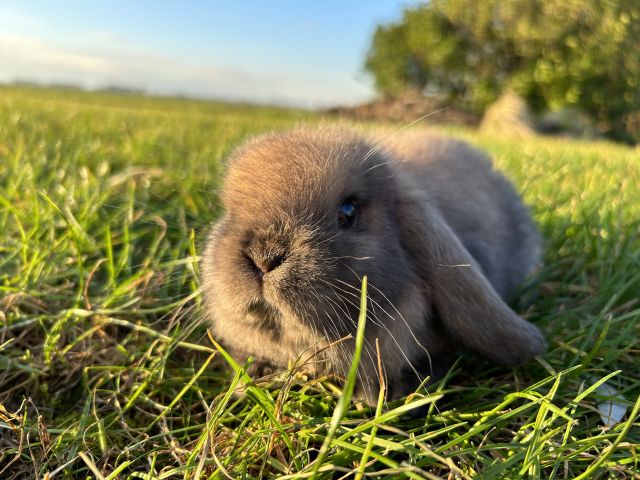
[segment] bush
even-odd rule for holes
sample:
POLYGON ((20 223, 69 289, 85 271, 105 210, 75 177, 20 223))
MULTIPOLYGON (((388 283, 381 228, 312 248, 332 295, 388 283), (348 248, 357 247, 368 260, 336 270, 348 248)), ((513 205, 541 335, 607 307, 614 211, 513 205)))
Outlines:
POLYGON ((406 89, 419 89, 442 100, 480 113, 507 89, 522 96, 535 112, 572 107, 584 112, 594 120, 599 131, 617 139, 640 142, 634 114, 640 109, 640 4, 635 0, 514 0, 507 2, 496 0, 433 0, 426 5, 405 9, 399 22, 379 26, 375 31, 364 67, 373 77, 378 90, 387 95, 395 95, 406 89))

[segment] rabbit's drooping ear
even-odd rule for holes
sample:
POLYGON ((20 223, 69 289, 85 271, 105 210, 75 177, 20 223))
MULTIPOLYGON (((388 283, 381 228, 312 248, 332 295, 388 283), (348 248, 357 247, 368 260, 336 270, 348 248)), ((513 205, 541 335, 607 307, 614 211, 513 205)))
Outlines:
POLYGON ((472 257, 438 211, 429 202, 424 193, 413 185, 411 180, 405 178, 406 184, 401 194, 399 210, 403 242, 416 261, 416 267, 425 281, 425 290, 434 311, 448 335, 464 347, 499 364, 511 366, 521 363, 542 352, 546 346, 543 337, 537 328, 514 313, 497 294, 472 257))

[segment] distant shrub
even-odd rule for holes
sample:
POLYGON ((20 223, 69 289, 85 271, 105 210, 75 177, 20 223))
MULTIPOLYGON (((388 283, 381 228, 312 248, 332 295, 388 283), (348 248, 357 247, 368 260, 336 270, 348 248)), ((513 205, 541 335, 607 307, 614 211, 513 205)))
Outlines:
POLYGON ((379 91, 387 95, 395 95, 407 89, 418 89, 447 102, 478 112, 482 111, 508 89, 522 96, 535 112, 573 107, 589 115, 599 131, 617 139, 638 142, 637 113, 640 109, 640 3, 636 0, 482 0, 431 0, 428 4, 405 9, 401 21, 377 27, 365 63, 365 69, 372 74, 379 91))
POLYGON ((485 133, 496 134, 503 136, 518 137, 525 138, 535 135, 535 125, 526 102, 519 96, 511 92, 506 92, 493 104, 489 106, 484 115, 479 129, 485 133))

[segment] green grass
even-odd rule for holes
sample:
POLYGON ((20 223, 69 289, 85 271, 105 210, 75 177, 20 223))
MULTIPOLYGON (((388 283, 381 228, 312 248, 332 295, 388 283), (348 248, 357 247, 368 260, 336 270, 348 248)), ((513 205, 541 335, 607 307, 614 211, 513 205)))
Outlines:
POLYGON ((330 379, 306 379, 301 372, 288 372, 271 381, 245 385, 243 396, 232 394, 247 378, 239 365, 229 369, 202 324, 197 261, 205 227, 221 212, 217 196, 225 154, 250 134, 316 119, 311 113, 225 104, 34 89, 0 88, 0 478, 311 478, 315 471, 317 478, 640 478, 640 427, 640 151, 605 143, 536 139, 521 141, 483 137, 467 131, 453 131, 491 153, 522 191, 546 239, 546 266, 524 287, 515 308, 544 331, 549 343, 545 357, 514 370, 501 369, 472 357, 462 357, 448 377, 425 392, 373 409, 340 400, 339 386, 330 379), (604 380, 623 396, 629 409, 622 422, 610 429, 602 428, 594 385, 604 380))

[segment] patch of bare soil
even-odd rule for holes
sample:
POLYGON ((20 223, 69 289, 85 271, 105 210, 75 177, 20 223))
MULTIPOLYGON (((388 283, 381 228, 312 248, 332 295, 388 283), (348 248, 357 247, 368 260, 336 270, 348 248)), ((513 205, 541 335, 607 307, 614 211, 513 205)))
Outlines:
POLYGON ((481 120, 481 116, 450 105, 444 104, 432 98, 423 95, 417 92, 406 92, 401 95, 390 97, 383 97, 364 104, 351 107, 336 107, 328 109, 323 113, 349 119, 361 120, 411 122, 425 115, 429 115, 427 122, 433 124, 454 124, 472 127, 477 127, 481 120))

